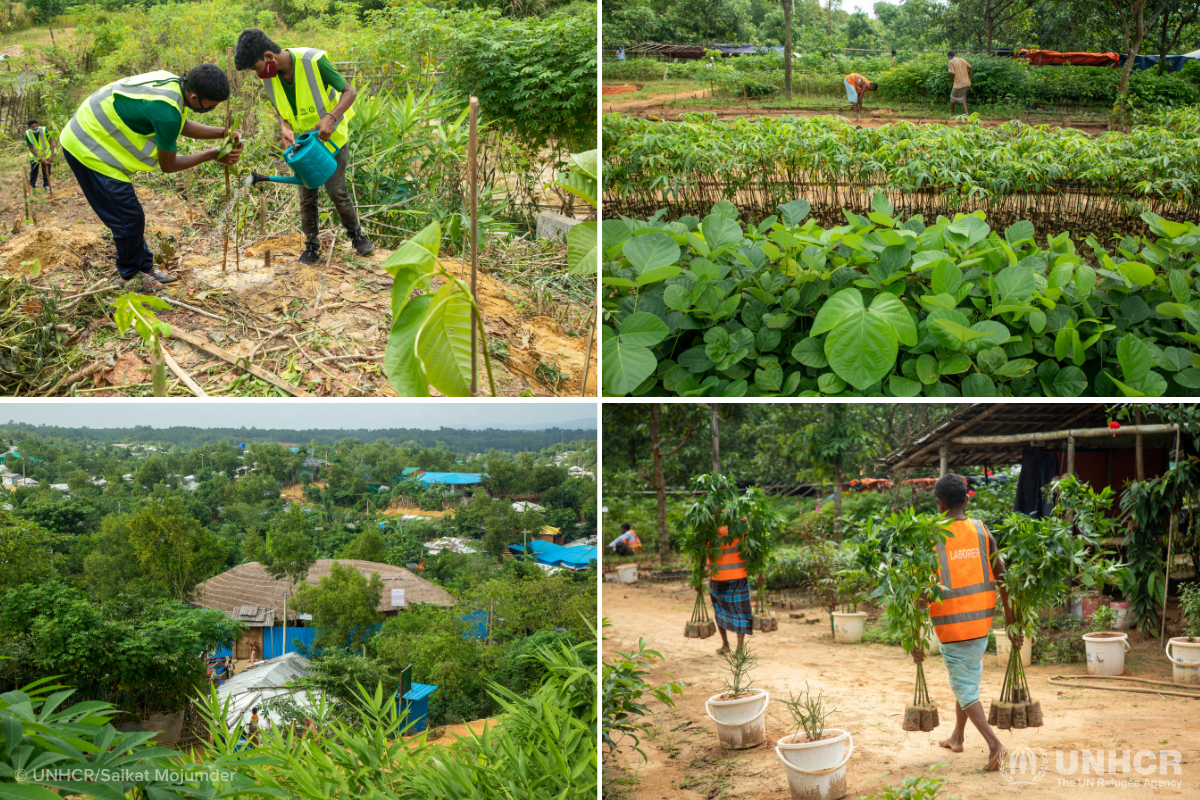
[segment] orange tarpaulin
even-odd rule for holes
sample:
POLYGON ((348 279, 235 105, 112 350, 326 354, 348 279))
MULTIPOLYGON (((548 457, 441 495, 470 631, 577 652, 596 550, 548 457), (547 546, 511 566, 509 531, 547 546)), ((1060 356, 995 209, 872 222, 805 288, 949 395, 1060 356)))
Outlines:
POLYGON ((888 490, 893 486, 892 481, 880 478, 863 478, 849 481, 849 485, 853 487, 861 486, 864 490, 880 492, 888 490))
POLYGON ((1063 53, 1055 51, 1035 49, 1023 49, 1018 52, 1017 57, 1028 59, 1031 65, 1037 66, 1070 64, 1082 66, 1097 66, 1120 67, 1120 58, 1118 54, 1113 52, 1101 53, 1083 53, 1077 52, 1063 53))

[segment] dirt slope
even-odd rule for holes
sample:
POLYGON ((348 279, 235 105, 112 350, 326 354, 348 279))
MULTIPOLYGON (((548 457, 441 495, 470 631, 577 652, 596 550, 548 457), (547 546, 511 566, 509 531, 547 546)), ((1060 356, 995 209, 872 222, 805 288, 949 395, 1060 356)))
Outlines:
MULTIPOLYGON (((707 718, 703 701, 720 691, 722 663, 715 654, 720 638, 685 639, 683 632, 695 595, 681 584, 623 586, 603 584, 603 612, 614 624, 606 630, 605 655, 635 649, 639 637, 667 658, 654 672, 653 681, 660 684, 668 673, 688 686, 675 711, 651 700, 650 736, 641 742, 650 760, 645 764, 627 747, 606 763, 606 786, 637 800, 721 798, 789 798, 787 778, 774 753, 774 741, 790 733, 788 715, 778 699, 808 687, 823 691, 837 711, 827 724, 851 731, 855 750, 847 772, 848 797, 866 796, 943 763, 935 772, 947 778, 949 796, 961 798, 1066 798, 1079 796, 1181 798, 1200 798, 1200 702, 1180 698, 1056 687, 1045 682, 1050 675, 1084 673, 1084 666, 1030 667, 1028 677, 1033 697, 1041 701, 1047 723, 1040 729, 998 732, 1006 747, 1042 747, 1050 756, 1050 771, 1039 782, 1017 786, 998 773, 983 773, 987 750, 980 735, 968 724, 965 752, 956 754, 937 745, 952 730, 954 701, 940 656, 928 658, 926 674, 930 690, 941 711, 941 726, 931 733, 906 733, 900 729, 901 713, 911 698, 915 666, 898 648, 880 645, 834 645, 826 615, 818 609, 780 613, 779 631, 752 636, 751 645, 760 658, 754 684, 770 691, 766 744, 746 751, 728 752, 719 746, 714 723, 707 718), (1170 748, 1182 752, 1182 774, 1149 777, 1178 782, 1169 788, 1067 787, 1058 780, 1097 780, 1097 775, 1058 776, 1055 767, 1055 750, 1157 750, 1170 748), (817 623, 791 618, 788 613, 803 613, 817 623)), ((1127 658, 1126 675, 1170 680, 1170 668, 1157 643, 1139 640, 1127 658)), ((999 691, 1004 671, 990 654, 985 656, 982 692, 986 702, 999 691)), ((1134 774, 1098 776, 1110 780, 1149 780, 1134 774)))

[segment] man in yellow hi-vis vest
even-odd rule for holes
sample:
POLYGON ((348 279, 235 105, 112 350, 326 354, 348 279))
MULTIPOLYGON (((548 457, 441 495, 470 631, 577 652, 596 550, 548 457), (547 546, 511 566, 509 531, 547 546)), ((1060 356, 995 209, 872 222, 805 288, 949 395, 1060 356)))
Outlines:
MULTIPOLYGON (((346 173, 349 156, 346 145, 356 89, 334 69, 324 51, 311 48, 281 48, 258 29, 246 29, 239 35, 233 64, 238 71, 252 69, 263 83, 264 91, 280 117, 283 141, 290 148, 299 134, 315 130, 321 140, 336 148, 337 170, 323 187, 359 255, 368 256, 376 247, 362 232, 356 206, 346 186, 346 173)), ((315 264, 321 258, 318 231, 317 190, 299 187, 301 227, 306 239, 306 247, 299 259, 300 263, 315 264)))
POLYGON ((36 182, 40 166, 43 179, 43 188, 49 190, 50 166, 54 159, 53 141, 45 127, 40 125, 36 119, 29 119, 25 139, 30 155, 30 188, 36 188, 36 182))
POLYGON ((223 71, 214 64, 200 64, 182 78, 161 70, 118 80, 98 90, 81 105, 59 136, 66 160, 93 211, 112 232, 116 251, 117 285, 122 285, 140 275, 145 289, 156 290, 178 278, 156 267, 144 239, 145 215, 131 180, 135 172, 158 169, 169 174, 193 168, 210 160, 232 165, 238 162, 242 146, 236 133, 234 149, 222 158, 217 147, 184 155, 177 155, 178 136, 201 140, 224 139, 225 128, 202 125, 187 118, 188 111, 203 113, 214 110, 230 96, 229 83, 223 71))

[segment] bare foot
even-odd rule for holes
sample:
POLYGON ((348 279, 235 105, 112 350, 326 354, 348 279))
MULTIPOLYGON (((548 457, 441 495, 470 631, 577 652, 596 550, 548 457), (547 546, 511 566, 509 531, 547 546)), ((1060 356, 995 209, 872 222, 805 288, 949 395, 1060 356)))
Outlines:
POLYGON ((1004 748, 998 749, 1000 750, 991 751, 988 764, 985 768, 985 771, 994 771, 998 770, 1002 759, 1006 752, 1004 748))
POLYGON ((960 741, 956 741, 952 738, 947 739, 939 742, 940 746, 949 749, 953 752, 959 753, 963 751, 963 743, 960 741))
POLYGON ((730 652, 730 648, 726 645, 727 646, 723 646, 716 651, 717 654, 724 654, 730 652))

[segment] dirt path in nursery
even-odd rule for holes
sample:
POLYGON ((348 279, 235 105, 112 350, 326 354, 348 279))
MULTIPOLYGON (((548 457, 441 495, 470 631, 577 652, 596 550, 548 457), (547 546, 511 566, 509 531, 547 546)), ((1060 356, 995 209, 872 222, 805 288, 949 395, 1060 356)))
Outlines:
MULTIPOLYGON (((636 102, 630 102, 626 108, 606 105, 606 111, 616 111, 648 119, 677 120, 685 114, 698 113, 710 113, 723 120, 739 118, 784 117, 813 118, 831 116, 842 116, 859 127, 876 129, 894 122, 905 121, 920 124, 936 124, 953 126, 963 124, 950 121, 945 117, 903 115, 887 109, 867 109, 863 115, 856 118, 848 112, 824 109, 752 107, 750 113, 731 105, 681 108, 664 103, 661 96, 636 102)), ((1037 118, 1026 120, 1030 125, 1046 125, 1052 127, 1068 127, 1080 130, 1095 137, 1107 132, 1107 126, 1103 124, 1048 117, 1044 119, 1037 118)), ((1007 120, 982 119, 979 123, 988 128, 994 128, 1004 124, 1007 120)), ((701 96, 702 91, 683 95, 701 96)))
MULTIPOLYGON (((650 678, 657 685, 672 676, 688 686, 674 711, 650 699, 650 735, 641 741, 649 760, 644 764, 628 745, 606 763, 605 786, 635 800, 699 800, 707 798, 789 798, 787 779, 774 751, 774 741, 790 733, 790 719, 779 700, 806 687, 822 691, 836 710, 826 724, 851 731, 855 750, 847 771, 848 797, 867 796, 944 763, 935 773, 946 778, 948 795, 960 798, 1069 798, 1085 791, 1090 796, 1143 796, 1186 799, 1200 796, 1200 702, 1183 698, 1060 687, 1045 682, 1050 675, 1086 673, 1085 665, 1028 668, 1031 695, 1041 702, 1046 724, 1040 729, 998 732, 1005 746, 1043 748, 1050 757, 1049 772, 1035 784, 1016 785, 997 773, 982 772, 988 752, 982 739, 968 723, 965 752, 955 754, 937 744, 952 732, 954 700, 940 655, 926 659, 928 687, 940 710, 941 724, 933 733, 906 733, 901 728, 901 715, 912 694, 916 667, 898 647, 873 644, 837 645, 832 640, 827 614, 817 608, 777 612, 779 630, 750 637, 760 665, 751 677, 772 695, 766 718, 766 743, 746 751, 725 751, 718 743, 715 725, 706 715, 704 701, 721 690, 723 664, 715 654, 720 638, 687 639, 682 635, 696 595, 681 583, 616 585, 605 582, 602 613, 613 623, 605 632, 605 660, 615 652, 635 650, 640 637, 666 657, 650 678), (1087 775, 1059 776, 1055 766, 1055 750, 1173 750, 1182 752, 1182 775, 1087 775), (1176 780, 1175 787, 1066 786, 1059 781, 1100 780, 1176 780)), ((1156 641, 1133 640, 1125 675, 1170 681, 1170 667, 1156 641)), ((982 694, 987 704, 999 691, 1004 671, 993 654, 985 656, 982 694)))
MULTIPOLYGON (((170 249, 167 269, 180 277, 162 296, 194 308, 176 307, 158 314, 167 323, 238 358, 249 357, 256 366, 311 394, 325 396, 395 396, 381 368, 391 317, 391 277, 381 266, 391 252, 380 248, 369 258, 359 258, 340 235, 330 262, 307 267, 296 261, 304 246, 299 231, 241 247, 240 261, 231 241, 226 270, 222 270, 220 235, 185 236, 184 225, 211 232, 213 224, 197 206, 187 204, 181 197, 141 187, 136 189, 147 214, 147 240, 153 250, 170 249), (271 250, 270 268, 263 261, 267 248, 271 250)), ((54 196, 35 194, 34 209, 38 224, 12 231, 23 204, 21 184, 11 179, 0 190, 0 278, 22 272, 22 262, 38 259, 43 273, 31 282, 42 288, 58 288, 64 297, 88 290, 114 276, 112 236, 91 210, 67 167, 58 159, 53 178, 54 196)), ((504 283, 481 269, 477 286, 488 339, 502 341, 508 355, 491 359, 498 395, 579 396, 586 345, 586 312, 559 296, 553 304, 562 316, 546 316, 546 306, 521 289, 504 283)), ((151 376, 145 350, 136 334, 117 338, 107 305, 103 315, 61 321, 74 349, 69 370, 88 372, 76 386, 95 396, 147 395, 151 376)), ((246 371, 176 337, 165 342, 176 361, 208 394, 237 393, 246 371)), ((594 341, 586 393, 595 397, 598 365, 594 341)), ((470 270, 454 259, 442 259, 447 269, 468 279, 470 270)), ((333 232, 323 235, 323 258, 328 257, 333 232)), ((480 358, 480 390, 487 392, 486 371, 480 358)), ((188 392, 176 385, 171 394, 188 392)))

